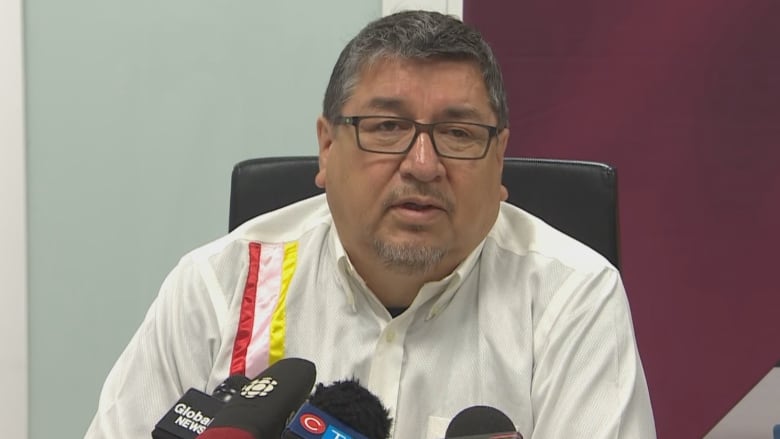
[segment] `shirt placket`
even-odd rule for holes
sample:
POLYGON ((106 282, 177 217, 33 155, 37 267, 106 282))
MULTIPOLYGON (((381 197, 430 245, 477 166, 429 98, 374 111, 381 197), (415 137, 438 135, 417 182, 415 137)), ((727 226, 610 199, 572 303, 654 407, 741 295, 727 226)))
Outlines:
POLYGON ((409 325, 412 320, 411 316, 403 316, 407 318, 396 318, 387 323, 382 330, 376 344, 374 356, 372 360, 368 386, 383 402, 390 413, 391 418, 395 419, 401 380, 404 352, 404 341, 409 325))

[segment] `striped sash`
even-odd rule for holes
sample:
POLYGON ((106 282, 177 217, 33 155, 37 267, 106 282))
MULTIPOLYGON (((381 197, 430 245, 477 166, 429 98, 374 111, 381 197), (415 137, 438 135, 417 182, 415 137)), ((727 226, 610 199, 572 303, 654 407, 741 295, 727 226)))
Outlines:
POLYGON ((230 375, 239 374, 252 378, 283 357, 285 344, 286 302, 287 291, 296 267, 298 242, 273 244, 259 243, 254 242, 249 244, 249 267, 244 290, 236 336, 233 349, 230 370, 230 375))

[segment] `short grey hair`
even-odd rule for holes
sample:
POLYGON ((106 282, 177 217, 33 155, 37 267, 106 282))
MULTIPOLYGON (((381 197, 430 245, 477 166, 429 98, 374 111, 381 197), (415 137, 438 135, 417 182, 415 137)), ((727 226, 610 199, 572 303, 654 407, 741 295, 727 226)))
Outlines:
POLYGON ((383 58, 463 60, 476 62, 481 71, 490 104, 497 118, 499 131, 508 125, 508 109, 505 89, 499 65, 490 47, 479 32, 454 17, 431 11, 404 11, 381 18, 370 23, 355 36, 343 49, 333 69, 325 94, 323 104, 323 114, 331 123, 335 122, 347 100, 351 97, 363 67, 383 58))

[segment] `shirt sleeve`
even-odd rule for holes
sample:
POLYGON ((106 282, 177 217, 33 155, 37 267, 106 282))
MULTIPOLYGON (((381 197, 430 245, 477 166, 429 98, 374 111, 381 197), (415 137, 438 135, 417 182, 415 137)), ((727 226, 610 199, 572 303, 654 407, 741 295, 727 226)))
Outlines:
POLYGON ((566 281, 542 317, 535 338, 535 359, 532 397, 534 416, 533 439, 560 438, 621 439, 650 439, 656 437, 654 423, 646 381, 635 341, 629 307, 622 282, 617 271, 610 267, 598 274, 586 276, 574 273, 566 281))
POLYGON ((219 329, 216 315, 207 291, 194 266, 183 261, 169 274, 161 287, 159 294, 148 311, 141 325, 111 370, 102 388, 97 410, 84 439, 148 439, 155 425, 189 387, 205 391, 219 341, 219 329))

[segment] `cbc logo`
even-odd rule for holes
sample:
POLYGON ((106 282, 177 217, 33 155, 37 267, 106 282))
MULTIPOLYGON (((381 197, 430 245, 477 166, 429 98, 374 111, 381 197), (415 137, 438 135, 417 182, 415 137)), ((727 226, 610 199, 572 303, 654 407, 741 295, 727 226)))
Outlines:
POLYGON ((310 413, 305 413, 300 416, 299 421, 302 427, 307 431, 313 434, 321 434, 325 432, 327 426, 325 422, 320 418, 310 413))
POLYGON ((265 377, 256 379, 243 387, 240 394, 246 398, 264 397, 271 393, 278 384, 277 381, 269 377, 265 377))

